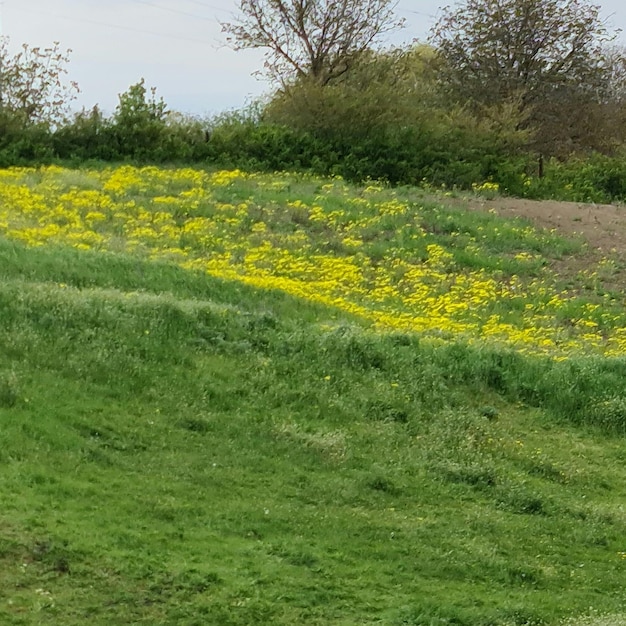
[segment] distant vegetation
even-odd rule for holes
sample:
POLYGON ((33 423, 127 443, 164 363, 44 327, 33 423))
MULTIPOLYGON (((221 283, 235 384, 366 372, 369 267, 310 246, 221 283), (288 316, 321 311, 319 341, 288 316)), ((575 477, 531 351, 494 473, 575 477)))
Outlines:
POLYGON ((320 15, 303 17, 302 31, 290 38, 284 29, 296 19, 291 3, 281 4, 286 16, 254 13, 255 3, 241 2, 241 20, 224 26, 235 46, 268 48, 268 68, 276 81, 275 93, 246 109, 201 120, 172 112, 142 80, 120 95, 118 107, 110 117, 96 108, 68 116, 66 106, 75 93, 75 84, 62 85, 68 58, 56 48, 42 51, 27 48, 14 58, 1 48, 3 96, 0 108, 0 165, 60 162, 79 163, 88 160, 143 163, 190 163, 265 171, 289 170, 341 176, 349 181, 382 180, 391 183, 467 189, 488 184, 492 190, 521 197, 607 202, 626 199, 625 57, 602 22, 597 5, 572 0, 484 2, 469 0, 457 9, 444 11, 428 43, 383 50, 363 44, 398 25, 388 0, 362 0, 350 4, 350 11, 376 11, 382 20, 371 22, 372 32, 355 34, 360 14, 348 18, 332 3, 313 3, 320 15), (290 63, 259 28, 276 29, 277 41, 289 41, 290 63), (334 32, 332 41, 344 41, 344 49, 325 45, 317 26, 327 20, 323 33, 334 32), (39 89, 23 89, 24 76, 39 89), (545 33, 537 45, 536 32, 545 33))

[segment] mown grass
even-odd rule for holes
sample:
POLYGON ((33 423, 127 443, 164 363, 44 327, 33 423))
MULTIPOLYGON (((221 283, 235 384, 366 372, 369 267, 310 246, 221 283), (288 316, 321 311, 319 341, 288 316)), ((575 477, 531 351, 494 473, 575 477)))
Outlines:
POLYGON ((179 268, 176 264, 102 252, 56 247, 31 248, 0 239, 0 622, 8 624, 354 624, 500 626, 539 624, 611 625, 623 622, 625 553, 624 533, 626 380, 623 360, 581 356, 567 361, 525 357, 501 347, 454 343, 436 345, 408 332, 381 333, 341 310, 179 268))

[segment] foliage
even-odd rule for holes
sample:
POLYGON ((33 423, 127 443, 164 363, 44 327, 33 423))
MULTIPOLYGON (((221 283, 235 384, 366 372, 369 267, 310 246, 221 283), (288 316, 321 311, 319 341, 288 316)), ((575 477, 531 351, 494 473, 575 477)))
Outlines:
POLYGON ((143 78, 119 96, 119 102, 111 120, 114 134, 119 146, 118 150, 123 153, 136 158, 145 158, 154 153, 161 143, 166 124, 167 107, 163 99, 156 99, 156 88, 151 88, 149 97, 143 78))
POLYGON ((604 62, 603 46, 610 37, 599 15, 600 9, 586 0, 489 0, 468 0, 454 9, 447 8, 432 31, 431 40, 441 57, 440 76, 442 82, 454 96, 463 101, 468 100, 478 106, 517 102, 519 109, 519 125, 537 129, 536 146, 546 153, 564 155, 588 145, 585 141, 593 132, 583 132, 589 110, 598 104, 598 99, 610 84, 610 75, 604 62))
POLYGON ((222 23, 222 30, 228 34, 228 40, 236 49, 255 48, 264 48, 268 50, 266 57, 266 71, 283 84, 288 84, 292 79, 309 78, 320 84, 329 84, 348 72, 362 53, 368 50, 384 34, 403 24, 393 16, 397 0, 288 0, 284 2, 276 0, 240 0, 237 20, 231 23, 222 23))
POLYGON ((314 79, 304 77, 284 87, 275 93, 262 111, 262 119, 307 132, 327 142, 335 140, 346 143, 363 141, 368 135, 378 136, 397 127, 414 125, 424 109, 431 108, 433 97, 428 94, 433 82, 424 69, 423 57, 428 57, 428 48, 410 48, 363 53, 347 75, 329 85, 323 85, 314 79))
POLYGON ((224 167, 241 168, 264 171, 294 170, 325 167, 329 164, 324 155, 320 153, 321 146, 309 135, 284 125, 261 122, 253 110, 220 115, 211 121, 207 157, 210 162, 224 167))
POLYGON ((115 160, 121 156, 114 140, 111 122, 104 115, 98 107, 94 106, 91 110, 83 110, 74 114, 73 119, 56 129, 52 136, 55 154, 63 159, 76 159, 85 160, 92 159, 115 160))
POLYGON ((205 124, 200 120, 169 111, 163 99, 157 99, 155 88, 151 89, 149 96, 143 79, 121 94, 115 113, 109 118, 105 117, 98 107, 75 114, 73 120, 56 129, 52 137, 55 153, 59 158, 76 160, 97 159, 109 161, 132 159, 156 162, 187 161, 199 160, 206 156, 207 133, 205 124))
POLYGON ((209 152, 208 144, 210 139, 209 125, 207 121, 195 116, 182 114, 174 111, 168 111, 165 121, 165 128, 162 135, 162 142, 157 156, 162 163, 174 160, 184 162, 197 162, 206 159, 209 152))
POLYGON ((23 44, 19 52, 11 56, 8 49, 8 39, 0 38, 0 114, 5 118, 9 117, 21 126, 44 124, 53 125, 61 123, 66 119, 69 104, 78 92, 78 86, 73 81, 67 84, 62 80, 67 73, 66 65, 69 61, 69 50, 65 52, 61 50, 58 43, 44 49, 23 44))
POLYGON ((49 127, 45 124, 32 124, 25 127, 14 115, 6 111, 0 111, 0 167, 46 162, 51 159, 54 153, 51 143, 49 127))
MULTIPOLYGON (((6 107, 0 113, 0 165, 19 165, 64 160, 75 163, 91 160, 167 163, 208 163, 219 167, 269 171, 306 171, 325 176, 340 176, 350 181, 382 180, 395 185, 407 184, 450 189, 486 189, 485 184, 495 185, 504 193, 532 198, 549 198, 581 201, 610 202, 626 198, 623 182, 623 155, 619 147, 620 80, 623 57, 619 49, 606 50, 603 56, 614 80, 605 101, 594 107, 577 107, 587 118, 588 138, 613 155, 584 154, 561 161, 546 161, 545 176, 538 178, 536 157, 526 151, 537 141, 531 131, 520 130, 519 101, 484 104, 476 111, 454 105, 439 88, 437 55, 428 45, 373 52, 369 50, 358 55, 349 71, 326 86, 305 76, 286 84, 265 102, 244 111, 221 115, 207 121, 169 111, 164 101, 141 80, 122 94, 115 113, 108 118, 96 107, 76 113, 71 120, 29 122, 6 107), (604 130, 615 129, 611 141, 604 130)), ((55 73, 63 70, 50 63, 55 73)))
MULTIPOLYGON (((262 109, 259 123, 285 127, 298 137, 308 137, 309 158, 299 158, 298 163, 309 162, 318 174, 336 174, 357 182, 369 179, 382 179, 394 183, 417 183, 425 178, 436 184, 470 186, 473 181, 493 175, 492 165, 522 142, 523 138, 504 118, 479 120, 462 110, 447 107, 437 92, 430 65, 431 50, 426 46, 364 53, 349 73, 331 85, 321 85, 316 81, 303 78, 279 90, 262 109)), ((234 165, 246 166, 244 161, 234 165)))
POLYGON ((494 178, 500 182, 500 188, 509 195, 538 199, 552 199, 577 202, 612 203, 626 201, 626 161, 622 153, 612 157, 595 153, 583 158, 572 158, 565 162, 552 159, 545 163, 543 178, 537 175, 536 164, 520 162, 509 170, 500 168, 494 178))

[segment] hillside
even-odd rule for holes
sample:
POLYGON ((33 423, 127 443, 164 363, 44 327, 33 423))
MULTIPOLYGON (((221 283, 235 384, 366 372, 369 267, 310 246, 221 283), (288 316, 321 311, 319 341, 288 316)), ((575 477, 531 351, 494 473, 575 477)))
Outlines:
POLYGON ((0 622, 8 624, 314 624, 614 626, 625 623, 626 375, 622 266, 617 253, 529 222, 496 214, 507 209, 498 198, 470 212, 466 200, 374 185, 358 188, 308 177, 125 167, 102 170, 29 169, 0 171, 0 468, 0 622))

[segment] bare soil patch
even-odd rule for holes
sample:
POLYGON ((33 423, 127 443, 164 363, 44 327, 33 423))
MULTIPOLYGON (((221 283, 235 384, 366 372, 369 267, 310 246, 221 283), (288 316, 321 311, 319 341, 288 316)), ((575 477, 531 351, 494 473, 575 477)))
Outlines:
POLYGON ((479 210, 495 209, 498 214, 504 217, 520 217, 529 219, 538 227, 556 230, 566 236, 579 235, 588 243, 589 252, 607 255, 614 251, 619 252, 626 251, 626 207, 615 205, 608 205, 554 201, 540 201, 504 197, 491 200, 479 198, 469 198, 466 203, 469 208, 479 210))
POLYGON ((514 198, 501 197, 489 199, 473 196, 466 196, 462 198, 446 198, 446 204, 478 211, 494 211, 502 217, 517 217, 527 219, 537 228, 554 229, 563 236, 579 238, 585 245, 584 250, 564 258, 555 258, 548 260, 549 266, 557 276, 566 281, 577 278, 582 270, 595 271, 601 259, 610 259, 614 261, 610 271, 603 271, 600 280, 604 289, 616 295, 621 293, 626 304, 626 206, 546 200, 542 201, 514 198))

